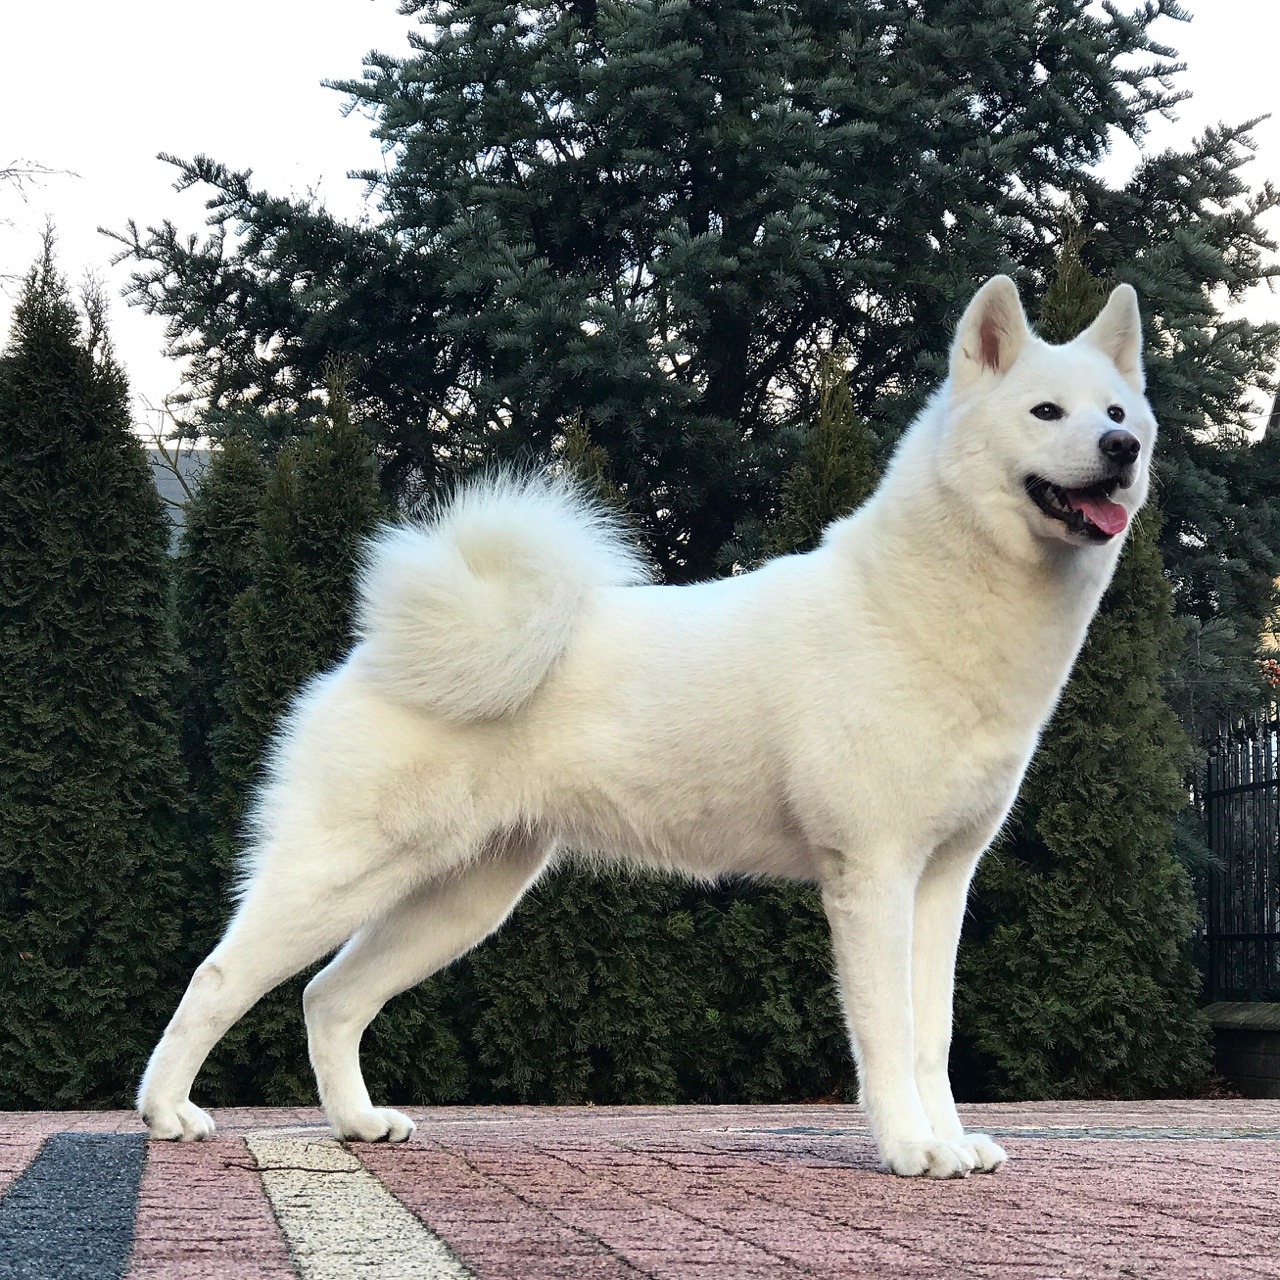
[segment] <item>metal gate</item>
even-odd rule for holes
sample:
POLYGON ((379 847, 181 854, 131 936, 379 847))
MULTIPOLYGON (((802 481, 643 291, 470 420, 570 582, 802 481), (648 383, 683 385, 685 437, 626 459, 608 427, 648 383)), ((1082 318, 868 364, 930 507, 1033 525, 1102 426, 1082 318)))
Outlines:
POLYGON ((1209 845, 1217 863, 1208 876, 1204 941, 1207 947, 1206 993, 1211 1001, 1244 1000, 1280 1000, 1280 709, 1274 707, 1222 727, 1206 741, 1208 755, 1204 807, 1209 845))

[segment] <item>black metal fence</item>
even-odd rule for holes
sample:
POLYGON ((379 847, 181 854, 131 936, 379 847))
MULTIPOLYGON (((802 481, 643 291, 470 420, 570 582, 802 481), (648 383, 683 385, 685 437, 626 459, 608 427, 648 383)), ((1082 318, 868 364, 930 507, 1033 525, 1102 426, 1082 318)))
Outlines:
POLYGON ((1280 1000, 1280 708, 1275 707, 1223 726, 1206 740, 1207 768, 1202 800, 1209 844, 1217 863, 1208 873, 1204 938, 1206 949, 1206 993, 1210 1000, 1280 1000))

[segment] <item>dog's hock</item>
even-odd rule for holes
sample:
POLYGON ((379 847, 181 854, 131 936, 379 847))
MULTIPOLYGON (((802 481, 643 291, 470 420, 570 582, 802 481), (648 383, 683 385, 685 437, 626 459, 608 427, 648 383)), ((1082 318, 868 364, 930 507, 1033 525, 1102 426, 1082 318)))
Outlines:
POLYGON ((954 386, 964 387, 987 375, 1003 375, 1013 364, 1029 337, 1029 329, 1015 284, 1008 276, 992 277, 975 295, 961 319, 951 353, 951 374, 954 386))
POLYGON ((1121 284, 1113 290, 1105 306, 1089 327, 1081 334, 1081 339, 1101 350, 1110 359, 1127 382, 1141 394, 1145 389, 1145 379, 1142 362, 1142 327, 1137 295, 1131 285, 1121 284))

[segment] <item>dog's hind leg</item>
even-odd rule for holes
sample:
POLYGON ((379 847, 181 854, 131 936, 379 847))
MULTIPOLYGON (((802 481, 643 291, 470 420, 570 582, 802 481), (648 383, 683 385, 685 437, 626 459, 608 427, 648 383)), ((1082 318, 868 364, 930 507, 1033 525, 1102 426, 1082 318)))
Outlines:
POLYGON ((405 891, 404 868, 391 857, 357 864, 339 849, 325 850, 323 841, 309 846, 294 836, 286 848, 271 845, 264 850, 258 869, 222 940, 196 970, 175 1013, 151 1057, 139 1087, 137 1105, 152 1138, 191 1140, 209 1137, 215 1129, 210 1116, 189 1101, 189 1090, 206 1056, 226 1031, 267 992, 341 944, 405 891))
POLYGON ((368 1141, 404 1141, 413 1132, 414 1123, 398 1111, 373 1106, 362 1076, 358 1051, 363 1032, 389 998, 417 984, 472 948, 500 926, 547 862, 552 848, 543 838, 510 837, 475 863, 425 885, 355 935, 327 967, 308 983, 304 997, 310 1053, 322 1103, 334 1131, 341 1138, 368 1141))

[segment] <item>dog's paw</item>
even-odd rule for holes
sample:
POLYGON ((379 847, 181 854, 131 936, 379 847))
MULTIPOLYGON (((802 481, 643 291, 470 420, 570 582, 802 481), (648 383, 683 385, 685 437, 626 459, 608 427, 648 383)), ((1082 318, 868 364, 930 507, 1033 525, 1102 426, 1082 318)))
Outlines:
POLYGON ((215 1123, 210 1115, 187 1100, 177 1106, 143 1105, 138 1109, 148 1130, 151 1139, 189 1142, 208 1139, 215 1134, 215 1123))
POLYGON ((953 1142, 933 1140, 928 1142, 886 1142, 881 1144, 881 1154, 885 1165, 891 1173, 902 1177, 965 1178, 976 1167, 977 1158, 964 1141, 953 1142))
POLYGON ((995 1172, 1008 1158, 1007 1153, 986 1134, 968 1133, 957 1144, 966 1149, 974 1160, 974 1171, 980 1173, 995 1172))
POLYGON ((337 1138, 348 1141, 365 1142, 387 1142, 398 1143, 408 1141, 417 1126, 410 1118, 395 1110, 388 1108, 371 1108, 331 1123, 337 1138))

